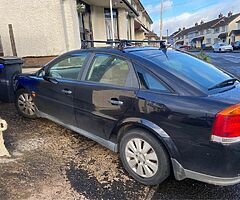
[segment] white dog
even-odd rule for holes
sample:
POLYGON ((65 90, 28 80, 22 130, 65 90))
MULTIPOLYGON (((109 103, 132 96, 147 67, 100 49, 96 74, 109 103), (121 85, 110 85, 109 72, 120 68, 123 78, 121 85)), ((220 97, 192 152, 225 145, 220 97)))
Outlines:
POLYGON ((11 157, 9 153, 4 144, 3 135, 3 131, 7 130, 7 124, 5 120, 2 120, 0 117, 0 157, 7 156, 7 157, 11 157))

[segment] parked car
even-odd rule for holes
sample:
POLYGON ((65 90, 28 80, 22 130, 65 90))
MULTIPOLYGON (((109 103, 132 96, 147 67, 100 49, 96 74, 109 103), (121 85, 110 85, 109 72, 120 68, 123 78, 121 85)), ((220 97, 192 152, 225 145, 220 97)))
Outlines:
POLYGON ((19 75, 15 81, 16 107, 20 114, 29 118, 41 117, 46 118, 87 137, 99 143, 115 152, 119 152, 122 163, 129 174, 138 181, 147 185, 153 185, 161 183, 173 172, 177 180, 189 178, 217 185, 232 185, 240 182, 240 85, 238 80, 233 76, 207 63, 180 51, 155 48, 151 47, 128 47, 123 49, 109 48, 96 48, 72 51, 64 54, 53 60, 36 73, 19 75))
POLYGON ((217 43, 213 45, 213 48, 214 52, 225 52, 229 51, 232 52, 233 50, 233 49, 232 45, 231 45, 224 43, 217 43))
POLYGON ((181 45, 176 47, 178 48, 176 49, 186 50, 186 51, 192 48, 192 46, 186 45, 181 45))
POLYGON ((236 50, 240 49, 240 41, 236 41, 233 45, 233 49, 237 49, 236 50))

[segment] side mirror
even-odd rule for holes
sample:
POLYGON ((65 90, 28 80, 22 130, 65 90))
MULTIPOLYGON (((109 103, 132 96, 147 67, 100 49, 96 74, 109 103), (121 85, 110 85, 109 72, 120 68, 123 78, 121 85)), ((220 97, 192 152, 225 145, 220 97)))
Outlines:
POLYGON ((44 80, 55 84, 58 84, 58 82, 55 78, 49 77, 46 73, 43 77, 44 80))

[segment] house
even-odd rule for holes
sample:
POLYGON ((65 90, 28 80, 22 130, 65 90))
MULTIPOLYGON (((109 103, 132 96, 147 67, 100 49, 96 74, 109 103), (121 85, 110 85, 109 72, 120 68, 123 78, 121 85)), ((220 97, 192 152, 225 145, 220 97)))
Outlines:
POLYGON ((174 45, 175 34, 176 35, 182 30, 180 29, 177 31, 176 31, 170 35, 167 39, 167 42, 172 45, 174 45))
POLYGON ((146 33, 145 34, 145 39, 148 40, 159 40, 160 39, 158 35, 157 37, 157 34, 151 31, 150 31, 146 33))
POLYGON ((142 40, 147 39, 146 35, 152 32, 151 30, 151 26, 153 23, 152 19, 151 18, 145 9, 140 0, 131 0, 131 2, 133 6, 137 11, 139 15, 138 17, 134 19, 134 27, 135 37, 134 39, 138 40, 142 40))
POLYGON ((186 29, 186 28, 181 29, 180 28, 178 33, 174 35, 174 43, 176 46, 179 45, 190 45, 194 47, 200 48, 201 47, 209 47, 213 45, 215 43, 221 41, 230 44, 240 37, 239 35, 240 35, 238 30, 240 30, 240 13, 236 14, 229 12, 227 16, 223 16, 222 14, 219 15, 217 19, 212 20, 208 22, 204 22, 202 21, 199 23, 195 23, 195 26, 186 29))
MULTIPOLYGON (((31 0, 17 1, 1 0, 0 7, 3 12, 0 13, 0 35, 4 53, 6 55, 12 55, 15 46, 17 55, 22 57, 31 56, 45 56, 58 55, 70 50, 81 48, 81 40, 113 40, 112 36, 110 4, 110 0, 31 0)), ((151 27, 152 21, 150 17, 139 0, 112 0, 113 12, 114 39, 145 39, 145 34, 151 31, 151 27)))

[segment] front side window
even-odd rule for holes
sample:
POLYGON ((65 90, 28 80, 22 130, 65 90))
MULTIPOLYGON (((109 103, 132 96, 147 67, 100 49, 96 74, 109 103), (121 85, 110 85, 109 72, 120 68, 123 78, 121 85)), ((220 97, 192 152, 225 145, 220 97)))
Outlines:
POLYGON ((98 83, 109 84, 119 86, 123 86, 134 87, 134 78, 130 68, 129 63, 125 60, 121 58, 112 55, 102 54, 96 54, 86 76, 86 81, 96 82, 98 83))
POLYGON ((85 53, 80 55, 78 54, 76 55, 72 55, 62 60, 55 64, 51 67, 50 68, 48 72, 48 76, 54 78, 59 78, 73 80, 77 80, 78 78, 78 76, 82 68, 87 56, 87 53, 85 53))

